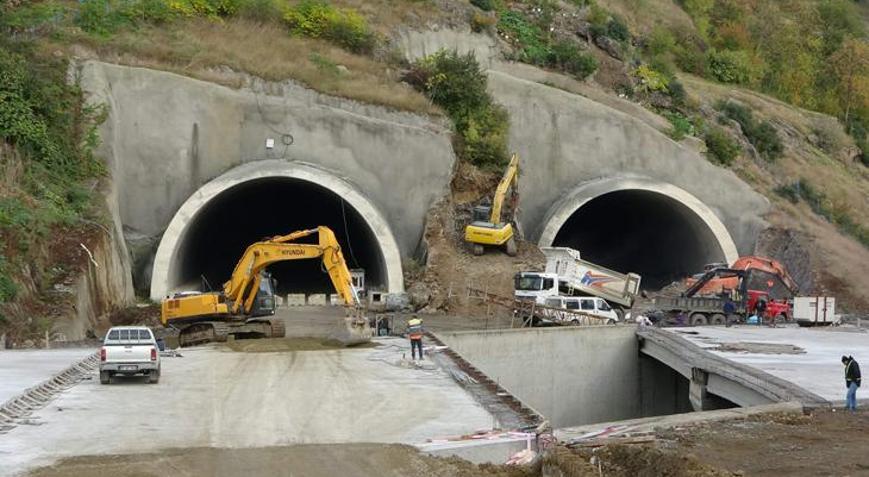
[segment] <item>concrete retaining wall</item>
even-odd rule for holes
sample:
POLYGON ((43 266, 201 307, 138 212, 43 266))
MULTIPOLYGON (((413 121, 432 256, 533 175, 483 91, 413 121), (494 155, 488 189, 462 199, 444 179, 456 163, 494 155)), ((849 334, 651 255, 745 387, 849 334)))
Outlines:
POLYGON ((641 415, 641 385, 637 338, 633 326, 545 328, 443 333, 437 334, 440 339, 467 360, 518 398, 544 415, 555 428, 595 422, 633 418, 641 415))

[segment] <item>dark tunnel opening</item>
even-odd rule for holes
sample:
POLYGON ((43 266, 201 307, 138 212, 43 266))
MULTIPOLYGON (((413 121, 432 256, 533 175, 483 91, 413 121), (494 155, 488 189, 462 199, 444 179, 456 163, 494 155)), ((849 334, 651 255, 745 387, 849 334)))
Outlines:
MULTIPOLYGON (((248 245, 264 238, 323 225, 333 230, 340 245, 348 267, 365 269, 366 289, 384 289, 386 274, 383 256, 379 243, 364 218, 338 195, 326 188, 307 181, 288 178, 269 178, 249 181, 226 190, 212 200, 191 220, 179 250, 177 267, 179 282, 185 289, 208 289, 202 276, 215 291, 230 277, 236 263, 248 245)), ((289 293, 334 293, 334 288, 319 259, 306 259, 273 264, 268 269, 278 282, 277 292, 282 295, 289 293)), ((315 243, 318 237, 314 235, 297 241, 301 243, 315 243)))
POLYGON ((623 273, 634 272, 642 275, 642 289, 657 290, 677 280, 702 271, 705 264, 723 261, 725 257, 716 238, 705 222, 694 212, 678 201, 664 194, 642 190, 622 190, 601 195, 589 201, 575 211, 558 232, 552 246, 566 246, 579 250, 583 259, 623 273))

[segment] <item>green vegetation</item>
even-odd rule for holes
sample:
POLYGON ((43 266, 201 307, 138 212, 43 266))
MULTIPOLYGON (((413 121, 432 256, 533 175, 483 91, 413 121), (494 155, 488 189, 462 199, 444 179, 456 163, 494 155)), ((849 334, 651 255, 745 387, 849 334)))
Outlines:
POLYGON ((654 42, 657 54, 670 54, 682 70, 727 83, 738 83, 771 95, 792 104, 839 117, 865 152, 867 146, 862 131, 869 129, 869 46, 865 24, 853 0, 796 0, 784 2, 777 0, 679 0, 684 10, 693 18, 699 37, 682 36, 672 43, 658 32, 654 42))
POLYGON ((773 161, 781 156, 784 148, 780 138, 774 126, 767 121, 757 121, 754 117, 752 112, 746 107, 731 101, 719 103, 718 108, 724 116, 737 122, 741 127, 743 133, 749 141, 763 158, 769 161, 773 161))
POLYGON ((704 140, 707 146, 708 156, 716 163, 726 166, 730 165, 740 152, 740 147, 727 133, 724 129, 711 125, 707 127, 704 136, 704 140))
POLYGON ((544 13, 534 22, 519 11, 505 10, 500 12, 500 17, 497 25, 498 31, 507 37, 519 51, 515 60, 535 65, 557 69, 571 74, 580 79, 584 79, 596 71, 598 65, 595 58, 581 49, 577 43, 565 40, 554 40, 548 34, 548 26, 551 21, 551 15, 544 13))
POLYGON ((413 64, 405 79, 416 88, 424 93, 436 104, 443 108, 452 120, 456 133, 455 147, 460 158, 480 167, 501 168, 506 164, 508 158, 507 153, 508 114, 504 108, 496 103, 486 91, 487 78, 472 53, 462 55, 454 51, 441 50, 436 53, 420 59, 413 64))
POLYGON ((60 226, 72 226, 97 219, 91 190, 84 184, 104 174, 103 164, 91 153, 98 143, 95 126, 103 119, 103 109, 84 106, 79 89, 66 83, 67 61, 37 53, 29 44, 0 41, 0 160, 6 180, 0 186, 0 234, 4 239, 0 246, 0 302, 13 299, 16 288, 12 280, 13 270, 36 252, 37 244, 43 243, 53 229, 60 226))
POLYGON ((813 187, 806 179, 802 178, 792 183, 781 186, 775 189, 776 193, 795 204, 804 201, 813 211, 838 227, 840 231, 853 237, 869 249, 869 229, 854 221, 851 216, 848 207, 843 204, 839 204, 831 200, 822 192, 813 187))
POLYGON ((370 53, 376 44, 376 38, 364 18, 353 10, 336 8, 325 2, 314 0, 304 0, 298 5, 288 8, 283 17, 292 34, 298 35, 310 38, 321 38, 332 42, 356 53, 370 53))
POLYGON ((668 111, 663 114, 670 122, 673 128, 669 131, 669 135, 674 141, 679 141, 689 135, 694 135, 696 130, 695 126, 690 119, 681 113, 677 112, 668 111))

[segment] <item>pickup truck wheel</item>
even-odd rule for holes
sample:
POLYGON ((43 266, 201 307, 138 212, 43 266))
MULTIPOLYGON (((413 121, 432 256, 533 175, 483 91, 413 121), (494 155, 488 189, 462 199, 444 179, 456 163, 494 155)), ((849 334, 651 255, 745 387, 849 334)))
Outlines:
POLYGON ((158 370, 153 370, 149 372, 149 381, 147 381, 151 384, 157 384, 159 381, 160 375, 160 371, 158 370))
POLYGON ((695 313, 690 316, 690 324, 693 326, 698 326, 707 325, 708 323, 707 317, 701 313, 695 313))
POLYGON ((725 315, 721 314, 713 314, 710 319, 710 324, 715 325, 725 325, 727 321, 725 315))
POLYGON ((103 384, 110 384, 111 382, 111 375, 109 371, 100 371, 100 383, 103 384))

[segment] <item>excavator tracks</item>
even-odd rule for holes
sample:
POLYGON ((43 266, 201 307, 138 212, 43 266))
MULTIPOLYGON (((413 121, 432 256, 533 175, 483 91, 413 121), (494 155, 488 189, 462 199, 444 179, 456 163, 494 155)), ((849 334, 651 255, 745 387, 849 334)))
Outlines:
POLYGON ((269 319, 258 319, 242 322, 205 321, 192 324, 181 330, 179 337, 179 343, 181 347, 191 346, 213 342, 224 342, 228 340, 230 335, 240 338, 280 338, 285 336, 285 326, 283 320, 276 318, 269 319))

